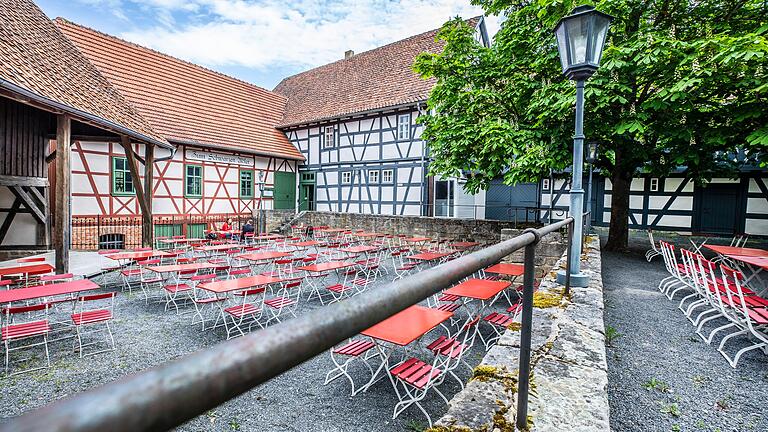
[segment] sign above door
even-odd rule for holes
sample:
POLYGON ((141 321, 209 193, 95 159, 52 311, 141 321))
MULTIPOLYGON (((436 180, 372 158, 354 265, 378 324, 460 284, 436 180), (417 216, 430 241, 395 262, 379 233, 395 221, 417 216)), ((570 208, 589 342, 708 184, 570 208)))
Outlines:
POLYGON ((253 166, 254 164, 254 158, 250 157, 228 154, 216 153, 204 151, 192 150, 186 150, 186 159, 200 161, 218 163, 253 166))

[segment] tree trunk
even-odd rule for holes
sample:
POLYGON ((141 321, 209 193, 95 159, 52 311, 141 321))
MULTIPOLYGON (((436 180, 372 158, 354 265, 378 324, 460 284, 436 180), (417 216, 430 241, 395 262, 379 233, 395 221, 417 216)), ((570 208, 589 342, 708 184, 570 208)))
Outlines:
POLYGON ((628 241, 628 229, 630 188, 631 184, 633 170, 629 169, 625 169, 616 163, 611 176, 612 185, 611 196, 611 216, 608 240, 604 248, 610 251, 623 251, 627 249, 628 241))

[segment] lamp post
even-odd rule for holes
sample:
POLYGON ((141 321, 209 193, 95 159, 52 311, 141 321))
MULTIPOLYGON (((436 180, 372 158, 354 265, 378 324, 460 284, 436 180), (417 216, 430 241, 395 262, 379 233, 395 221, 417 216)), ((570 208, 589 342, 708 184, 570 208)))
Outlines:
POLYGON ((587 206, 590 212, 586 222, 586 232, 591 233, 592 207, 592 197, 593 175, 593 166, 597 159, 597 155, 599 144, 597 141, 591 141, 587 143, 586 151, 587 151, 585 159, 589 166, 589 170, 587 194, 587 206))
POLYGON ((259 202, 258 207, 259 211, 258 230, 258 234, 264 233, 265 229, 264 223, 265 221, 264 209, 262 208, 262 204, 264 196, 265 183, 264 176, 264 172, 260 170, 258 173, 258 185, 260 194, 259 195, 259 202))
MULTIPOLYGON (((584 135, 583 131, 584 91, 585 81, 597 70, 612 17, 596 10, 591 6, 584 5, 574 8, 570 15, 562 18, 558 23, 554 31, 557 39, 559 54, 564 75, 576 83, 576 99, 575 132, 573 138, 573 161, 569 211, 574 220, 570 257, 570 286, 586 287, 590 279, 580 271, 580 258, 582 246, 582 229, 584 208, 582 183, 584 135)), ((566 277, 564 270, 557 274, 558 283, 564 284, 566 277)))

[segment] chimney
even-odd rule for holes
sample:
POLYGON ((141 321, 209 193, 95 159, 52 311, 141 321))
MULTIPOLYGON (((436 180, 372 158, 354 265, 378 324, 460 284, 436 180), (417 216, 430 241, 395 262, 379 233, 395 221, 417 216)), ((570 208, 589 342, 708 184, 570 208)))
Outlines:
POLYGON ((346 50, 344 54, 344 59, 348 59, 352 57, 355 54, 353 50, 346 50))

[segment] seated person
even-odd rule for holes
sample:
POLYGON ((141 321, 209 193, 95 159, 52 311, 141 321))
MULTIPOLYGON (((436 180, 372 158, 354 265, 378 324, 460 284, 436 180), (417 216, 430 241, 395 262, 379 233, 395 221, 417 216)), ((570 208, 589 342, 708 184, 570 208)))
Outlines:
POLYGON ((247 233, 254 233, 255 230, 253 225, 253 221, 250 219, 242 226, 241 239, 245 239, 246 232, 247 233))

